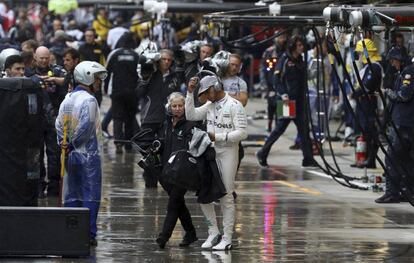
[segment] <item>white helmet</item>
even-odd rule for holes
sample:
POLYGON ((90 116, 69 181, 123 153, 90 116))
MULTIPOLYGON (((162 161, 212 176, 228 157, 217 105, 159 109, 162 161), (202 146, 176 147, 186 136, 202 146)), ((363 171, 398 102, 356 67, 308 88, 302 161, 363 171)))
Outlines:
POLYGON ((95 76, 96 76, 102 80, 104 80, 107 76, 107 71, 105 67, 104 67, 100 64, 96 62, 90 61, 83 61, 76 66, 74 72, 74 77, 76 82, 82 84, 89 86, 93 84, 95 80, 95 76))
POLYGON ((204 62, 205 60, 208 64, 208 66, 213 67, 217 76, 222 77, 225 73, 229 65, 230 52, 222 50, 215 54, 214 57, 211 58, 211 57, 205 59, 204 62))
POLYGON ((4 68, 6 60, 9 56, 16 55, 20 55, 20 51, 17 50, 13 48, 9 48, 2 50, 0 53, 0 70, 4 71, 4 68))

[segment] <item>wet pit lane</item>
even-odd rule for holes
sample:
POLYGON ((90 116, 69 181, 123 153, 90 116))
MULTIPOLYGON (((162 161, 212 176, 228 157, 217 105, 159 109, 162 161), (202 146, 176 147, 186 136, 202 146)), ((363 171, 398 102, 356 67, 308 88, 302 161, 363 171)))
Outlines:
MULTIPOLYGON (((197 230, 199 240, 186 249, 178 246, 184 233, 179 223, 165 249, 159 249, 154 240, 161 230, 167 203, 167 196, 161 187, 154 189, 146 189, 142 177, 142 170, 136 165, 139 155, 126 153, 116 156, 111 142, 104 147, 103 162, 103 197, 98 222, 98 246, 91 250, 91 256, 87 258, 72 258, 68 259, 52 258, 2 258, 0 261, 9 262, 206 262, 350 262, 414 262, 414 253, 413 208, 406 204, 380 206, 375 204, 369 193, 356 192, 360 196, 354 196, 355 190, 349 190, 341 187, 328 180, 313 177, 300 168, 292 166, 274 166, 268 169, 262 169, 257 166, 254 157, 254 150, 250 149, 246 150, 246 157, 237 177, 236 224, 233 239, 234 249, 227 252, 204 251, 199 247, 207 235, 207 228, 193 192, 187 194, 187 203, 197 230), (342 193, 337 196, 331 193, 342 193), (350 199, 342 198, 349 195, 350 199)), ((53 205, 53 200, 45 199, 40 205, 53 205)))

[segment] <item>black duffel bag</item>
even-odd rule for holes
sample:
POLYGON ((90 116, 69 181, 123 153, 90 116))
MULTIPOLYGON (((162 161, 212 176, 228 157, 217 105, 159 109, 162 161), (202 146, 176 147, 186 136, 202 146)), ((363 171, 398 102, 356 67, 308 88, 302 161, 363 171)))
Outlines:
POLYGON ((173 152, 168 160, 165 165, 163 172, 162 179, 167 183, 176 185, 191 191, 196 191, 200 189, 200 169, 202 169, 199 158, 194 157, 186 150, 178 150, 180 151, 173 152))

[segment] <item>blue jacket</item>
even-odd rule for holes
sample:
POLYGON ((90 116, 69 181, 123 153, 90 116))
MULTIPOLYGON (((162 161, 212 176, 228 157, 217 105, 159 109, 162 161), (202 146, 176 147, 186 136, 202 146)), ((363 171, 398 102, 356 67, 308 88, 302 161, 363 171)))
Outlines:
POLYGON ((396 80, 395 85, 393 90, 389 89, 386 90, 386 93, 392 103, 392 119, 397 126, 414 127, 414 102, 413 98, 414 92, 414 84, 413 80, 414 76, 414 64, 406 67, 396 80))
POLYGON ((367 122, 375 122, 376 113, 378 103, 376 93, 381 88, 382 78, 382 66, 378 63, 372 63, 372 71, 368 64, 365 65, 365 71, 363 76, 361 76, 363 85, 365 92, 361 88, 357 89, 353 95, 355 99, 359 100, 359 104, 357 104, 357 112, 359 116, 362 125, 367 122), (364 95, 367 93, 368 97, 364 95))
POLYGON ((275 71, 274 88, 277 93, 281 96, 285 94, 289 95, 289 99, 297 100, 301 100, 305 98, 307 81, 306 74, 307 69, 306 64, 301 56, 295 59, 286 51, 279 60, 276 67, 275 71))

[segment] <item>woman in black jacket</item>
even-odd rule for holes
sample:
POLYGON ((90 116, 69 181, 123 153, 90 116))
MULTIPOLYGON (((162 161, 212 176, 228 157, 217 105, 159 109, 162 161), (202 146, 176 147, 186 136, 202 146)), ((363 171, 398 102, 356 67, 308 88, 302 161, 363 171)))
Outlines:
MULTIPOLYGON (((160 248, 164 248, 172 233, 178 219, 180 219, 181 224, 186 232, 179 246, 184 247, 188 246, 197 240, 196 231, 192 222, 190 213, 185 203, 184 197, 187 190, 184 188, 175 184, 171 179, 166 177, 163 171, 163 176, 160 177, 160 182, 164 189, 168 192, 169 198, 166 217, 164 221, 162 232, 156 240, 156 241, 160 248)), ((185 109, 184 111, 185 98, 181 93, 175 92, 168 97, 168 102, 167 107, 170 114, 167 118, 165 129, 165 142, 163 146, 162 158, 163 168, 173 152, 180 150, 187 150, 192 135, 191 131, 195 124, 194 122, 187 121, 185 118, 185 109)))

